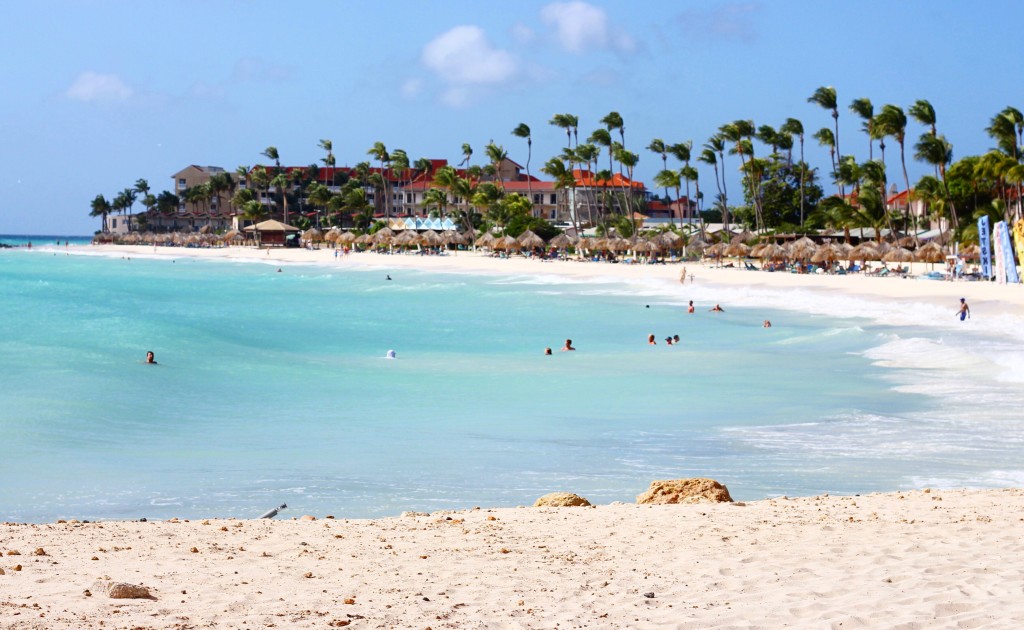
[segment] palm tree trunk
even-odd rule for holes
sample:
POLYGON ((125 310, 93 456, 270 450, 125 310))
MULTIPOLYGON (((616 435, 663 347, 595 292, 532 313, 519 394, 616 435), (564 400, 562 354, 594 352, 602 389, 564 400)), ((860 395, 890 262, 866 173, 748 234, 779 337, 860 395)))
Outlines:
POLYGON ((803 228, 805 217, 805 191, 804 193, 805 183, 806 165, 804 159, 804 137, 802 133, 800 135, 800 216, 800 226, 803 228))

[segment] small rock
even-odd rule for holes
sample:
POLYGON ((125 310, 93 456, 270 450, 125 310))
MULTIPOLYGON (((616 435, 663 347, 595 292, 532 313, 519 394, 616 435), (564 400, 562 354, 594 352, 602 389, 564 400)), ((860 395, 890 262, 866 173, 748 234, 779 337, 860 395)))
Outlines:
POLYGON ((140 585, 136 585, 122 582, 113 582, 106 584, 98 582, 92 586, 101 591, 105 591, 108 597, 114 599, 155 599, 151 594, 148 588, 140 585))
POLYGON ((91 597, 92 595, 91 591, 88 589, 86 589, 83 594, 86 597, 91 597))
POLYGON ((313 577, 313 573, 311 572, 307 572, 303 574, 305 578, 311 578, 313 577))
POLYGON ((47 554, 43 548, 39 547, 34 550, 33 555, 38 556, 46 556, 47 554))
POLYGON ((139 519, 139 522, 147 522, 147 518, 144 517, 139 519))
POLYGON ((683 479, 656 481, 652 482, 648 490, 637 497, 637 504, 682 504, 732 502, 731 496, 725 486, 714 480, 706 478, 683 479))
POLYGON ((655 597, 655 593, 653 592, 647 592, 643 594, 644 597, 650 599, 655 597))
POLYGON ((310 515, 302 515, 299 520, 302 521, 314 521, 318 520, 314 516, 310 515))
POLYGON ((6 555, 11 556, 18 556, 22 554, 17 550, 8 550, 6 555))
POLYGON ((553 492, 539 498, 534 502, 534 507, 571 507, 582 506, 584 507, 591 506, 591 503, 585 498, 575 494, 566 492, 553 492))
POLYGON ((94 561, 98 561, 100 559, 96 556, 94 556, 90 558, 92 559, 90 560, 94 561))
POLYGON ((421 512, 411 511, 402 512, 400 516, 403 518, 407 518, 424 517, 429 516, 429 514, 421 512))
POLYGON ((227 532, 228 530, 228 528, 226 526, 222 526, 220 529, 220 531, 227 532))
POLYGON ((4 569, 0 568, 0 575, 5 575, 5 573, 4 569))
POLYGON ((191 553, 199 553, 199 552, 198 548, 193 546, 190 550, 191 553))
POLYGON ((342 601, 347 605, 354 605, 356 602, 354 598, 346 598, 342 601))
POLYGON ((12 566, 12 570, 18 572, 22 571, 22 565, 18 564, 13 567, 12 566))

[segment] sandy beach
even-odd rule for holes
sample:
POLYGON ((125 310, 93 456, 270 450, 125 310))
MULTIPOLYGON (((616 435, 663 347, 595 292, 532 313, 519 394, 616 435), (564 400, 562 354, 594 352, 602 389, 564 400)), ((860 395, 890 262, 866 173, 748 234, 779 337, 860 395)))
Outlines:
POLYGON ((855 627, 920 628, 1019 627, 1024 621, 1023 581, 1019 567, 1024 490, 926 491, 846 497, 781 498, 741 504, 609 505, 596 507, 483 509, 356 521, 320 517, 315 520, 232 520, 4 525, 0 527, 2 628, 154 628, 253 627, 450 628, 855 627), (102 589, 107 582, 123 582, 148 588, 150 599, 111 599, 102 589))
POLYGON ((687 269, 687 285, 716 286, 751 290, 764 289, 777 290, 800 289, 834 294, 853 295, 884 301, 900 300, 930 303, 955 310, 959 297, 965 297, 973 308, 980 305, 992 313, 1017 313, 1024 304, 1024 285, 1000 285, 992 282, 948 281, 923 280, 916 277, 933 269, 942 270, 942 264, 910 263, 911 277, 852 275, 773 273, 717 266, 708 261, 667 264, 611 264, 598 262, 550 261, 522 257, 498 258, 476 251, 452 252, 443 256, 404 254, 355 253, 335 258, 333 249, 258 249, 250 247, 194 248, 115 245, 72 247, 76 253, 117 256, 214 259, 244 262, 320 265, 342 269, 411 269, 431 272, 518 275, 558 275, 566 278, 678 282, 682 269, 687 269))
MULTIPOLYGON (((1017 627, 1024 623, 1024 579, 1018 566, 1024 546, 1024 489, 998 490, 930 490, 844 497, 823 496, 695 505, 602 505, 591 508, 488 508, 363 520, 286 513, 277 520, 217 520, 0 525, 0 628, 197 628, 201 627, 522 628, 890 627, 896 628, 1017 627), (149 598, 112 599, 105 588, 121 582, 146 588, 149 598)), ((756 272, 687 262, 693 285, 733 296, 765 290, 763 301, 784 308, 786 291, 804 291, 820 297, 855 297, 898 313, 901 304, 932 304, 946 326, 960 325, 951 314, 962 296, 990 327, 1021 314, 1023 287, 990 283, 756 272)), ((335 258, 332 250, 189 249, 135 246, 83 246, 72 253, 121 257, 199 258, 257 262, 282 267, 311 264, 350 269, 517 275, 554 275, 586 281, 606 279, 678 287, 682 265, 630 265, 493 258, 469 251, 445 256, 357 254, 335 258)))

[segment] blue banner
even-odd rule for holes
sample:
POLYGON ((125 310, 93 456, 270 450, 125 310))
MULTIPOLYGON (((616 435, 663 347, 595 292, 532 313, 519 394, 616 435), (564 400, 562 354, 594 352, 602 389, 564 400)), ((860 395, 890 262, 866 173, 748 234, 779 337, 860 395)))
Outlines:
POLYGON ((1015 284, 1020 282, 1014 257, 1014 252, 1010 237, 1010 231, 1008 225, 1004 220, 996 224, 998 238, 1000 239, 1000 247, 1003 258, 1003 265, 1005 272, 1006 282, 1015 284))
POLYGON ((992 269, 992 263, 990 237, 989 216, 983 216, 978 219, 978 226, 979 244, 981 260, 981 270, 982 276, 986 279, 991 279, 993 274, 992 269))

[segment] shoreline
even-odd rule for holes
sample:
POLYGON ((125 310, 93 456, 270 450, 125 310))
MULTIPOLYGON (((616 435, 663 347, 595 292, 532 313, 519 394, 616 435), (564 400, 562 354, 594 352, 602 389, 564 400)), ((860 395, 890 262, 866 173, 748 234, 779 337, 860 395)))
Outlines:
POLYGON ((1024 621, 1017 556, 1024 551, 1024 539, 1011 533, 1020 527, 1024 490, 928 490, 845 497, 824 496, 768 499, 754 502, 681 505, 604 505, 592 508, 524 508, 478 509, 377 519, 217 520, 0 525, 2 628, 77 628, 101 623, 116 628, 269 627, 435 628, 632 627, 780 627, 784 625, 848 627, 1014 627, 1024 621), (111 599, 100 589, 110 581, 145 586, 151 599, 111 599))

